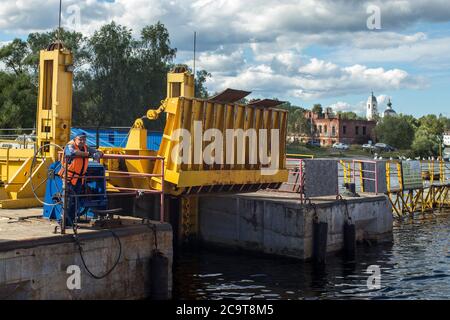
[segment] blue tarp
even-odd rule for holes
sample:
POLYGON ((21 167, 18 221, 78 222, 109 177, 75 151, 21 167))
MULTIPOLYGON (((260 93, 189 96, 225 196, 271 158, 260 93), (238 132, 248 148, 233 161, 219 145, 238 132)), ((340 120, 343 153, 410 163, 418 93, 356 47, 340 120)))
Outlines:
MULTIPOLYGON (((128 136, 128 130, 113 129, 100 129, 99 132, 99 142, 100 146, 105 147, 125 147, 127 142, 128 136)), ((85 133, 87 136, 87 144, 90 146, 96 146, 96 139, 97 131, 93 129, 75 128, 71 127, 71 139, 73 139, 77 134, 81 133, 85 133)), ((150 150, 158 150, 162 139, 162 132, 148 131, 147 138, 147 148, 150 150)))

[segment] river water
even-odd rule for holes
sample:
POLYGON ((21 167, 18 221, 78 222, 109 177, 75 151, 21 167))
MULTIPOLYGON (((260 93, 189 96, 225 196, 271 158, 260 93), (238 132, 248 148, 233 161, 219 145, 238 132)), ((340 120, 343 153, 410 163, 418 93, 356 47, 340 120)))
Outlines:
MULTIPOLYGON (((240 252, 206 249, 182 252, 174 265, 174 298, 203 300, 230 299, 246 300, 253 299, 450 299, 450 215, 423 219, 416 219, 395 224, 393 232, 393 243, 385 244, 371 244, 358 245, 355 261, 345 261, 340 254, 327 257, 327 265, 323 268, 316 268, 312 263, 277 257, 260 256, 240 252), (372 265, 380 266, 380 288, 367 287, 369 275, 366 269, 372 265)), ((368 282, 373 285, 378 282, 368 282)))

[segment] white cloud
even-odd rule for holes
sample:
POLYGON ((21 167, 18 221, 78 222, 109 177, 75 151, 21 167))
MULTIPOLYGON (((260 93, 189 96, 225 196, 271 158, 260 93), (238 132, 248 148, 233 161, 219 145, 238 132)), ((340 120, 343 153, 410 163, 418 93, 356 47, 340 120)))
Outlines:
POLYGON ((13 41, 0 41, 0 48, 12 42, 13 41))
MULTIPOLYGON (((252 40, 272 43, 276 39, 287 35, 290 43, 300 46, 309 35, 311 41, 330 41, 343 35, 350 39, 349 35, 358 32, 369 37, 375 34, 383 34, 384 42, 395 41, 396 31, 423 21, 439 22, 450 21, 450 7, 446 0, 388 0, 374 2, 381 7, 382 28, 388 32, 368 32, 366 22, 368 15, 365 8, 374 1, 292 0, 248 0, 244 1, 208 0, 195 0, 191 1, 181 0, 117 0, 113 2, 93 0, 64 0, 63 15, 67 20, 69 14, 66 9, 74 4, 80 8, 81 18, 81 31, 90 34, 100 25, 114 20, 131 28, 137 32, 144 26, 160 20, 168 26, 171 33, 177 39, 179 49, 185 49, 190 45, 192 32, 196 29, 208 45, 247 43, 252 40)), ((57 25, 59 0, 3 0, 0 9, 0 28, 4 33, 20 32, 26 34, 32 31, 41 31, 53 28, 57 25)), ((422 35, 417 34, 403 37, 402 41, 413 41, 422 35)), ((363 45, 373 45, 373 43, 365 43, 362 37, 358 41, 363 45)))
POLYGON ((385 105, 387 105, 388 102, 391 97, 387 95, 381 94, 383 95, 379 95, 375 98, 377 98, 378 105, 380 106, 385 105))
POLYGON ((418 89, 426 86, 426 81, 419 77, 412 76, 403 70, 397 69, 370 68, 358 64, 345 67, 341 67, 332 63, 312 58, 308 64, 301 66, 295 74, 284 72, 277 72, 268 64, 247 65, 237 76, 215 76, 206 84, 214 91, 219 91, 228 87, 248 90, 268 96, 289 96, 307 100, 328 97, 344 96, 348 94, 364 94, 373 90, 380 91, 407 88, 418 89))
MULTIPOLYGON (((196 68, 201 69, 207 70, 207 71, 216 75, 223 74, 233 75, 238 70, 246 63, 242 49, 238 49, 230 52, 223 50, 223 48, 219 48, 218 50, 212 51, 208 51, 200 53, 196 60, 196 68)), ((185 63, 192 66, 193 64, 193 59, 185 61, 185 63)))
POLYGON ((399 63, 413 63, 416 67, 419 66, 426 68, 437 68, 450 67, 450 63, 448 59, 450 55, 450 37, 443 37, 445 38, 429 39, 424 38, 417 41, 414 45, 406 43, 394 47, 382 48, 355 48, 351 49, 352 54, 348 55, 348 48, 339 50, 332 56, 337 60, 343 62, 361 62, 384 63, 388 62, 399 63))
MULTIPOLYGON (((207 81, 209 91, 218 91, 228 87, 252 90, 258 95, 306 99, 315 99, 325 97, 339 97, 351 94, 365 94, 373 90, 419 89, 427 86, 427 81, 422 77, 407 72, 405 67, 378 67, 387 62, 432 64, 437 65, 447 64, 450 53, 450 38, 430 38, 424 32, 404 33, 405 29, 421 22, 450 22, 450 7, 447 0, 388 0, 380 1, 286 0, 281 3, 277 0, 236 0, 232 1, 220 0, 117 0, 113 2, 93 0, 64 0, 63 25, 69 18, 68 7, 76 4, 80 9, 80 25, 78 30, 89 36, 102 25, 113 20, 132 29, 136 37, 143 26, 155 23, 159 20, 168 28, 173 46, 178 48, 178 61, 192 64, 192 32, 197 31, 198 66, 212 73, 213 77, 207 81), (367 31, 366 23, 367 17, 366 8, 371 2, 381 7, 382 31, 367 31), (305 49, 312 46, 330 47, 333 51, 322 58, 306 55, 305 49)), ((3 0, 0 9, 0 30, 5 34, 26 36, 29 32, 53 29, 57 25, 59 0, 3 0)))
POLYGON ((317 59, 313 57, 310 61, 310 63, 299 68, 299 72, 308 75, 322 77, 337 76, 341 74, 341 71, 338 66, 332 63, 317 59))

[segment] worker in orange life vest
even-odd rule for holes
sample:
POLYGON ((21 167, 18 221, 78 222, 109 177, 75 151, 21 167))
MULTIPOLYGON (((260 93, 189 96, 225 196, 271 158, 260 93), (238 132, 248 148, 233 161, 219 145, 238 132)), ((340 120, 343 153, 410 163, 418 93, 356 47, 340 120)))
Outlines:
MULTIPOLYGON (((61 168, 58 174, 63 180, 65 176, 66 160, 67 162, 67 186, 69 194, 81 194, 83 191, 85 179, 84 177, 87 171, 89 159, 91 157, 97 161, 103 156, 102 152, 92 147, 87 146, 86 141, 87 136, 84 133, 80 133, 65 146, 63 158, 61 162, 61 168)), ((69 210, 71 218, 73 219, 76 207, 75 208, 76 202, 73 197, 70 197, 69 202, 69 210)))

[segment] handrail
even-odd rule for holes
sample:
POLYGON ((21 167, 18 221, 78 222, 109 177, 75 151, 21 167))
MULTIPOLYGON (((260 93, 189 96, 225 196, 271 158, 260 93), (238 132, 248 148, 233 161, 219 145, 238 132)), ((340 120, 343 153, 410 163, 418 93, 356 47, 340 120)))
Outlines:
MULTIPOLYGON (((121 178, 148 178, 159 177, 161 180, 161 190, 118 187, 114 186, 114 190, 125 191, 134 191, 134 193, 128 192, 128 194, 145 193, 160 194, 160 223, 164 222, 164 215, 165 211, 164 206, 164 178, 165 158, 158 156, 125 155, 111 154, 105 154, 101 157, 104 159, 119 159, 142 160, 161 160, 161 173, 159 174, 142 173, 136 172, 131 172, 116 170, 105 170, 105 174, 104 176, 91 176, 85 175, 80 177, 86 180, 93 179, 104 179, 106 187, 106 179, 115 178, 108 175, 106 173, 112 173, 117 175, 121 178)), ((63 195, 65 203, 67 203, 67 198, 71 197, 78 198, 85 197, 88 195, 82 194, 70 194, 66 193, 68 180, 67 177, 68 167, 69 161, 65 161, 65 176, 63 179, 63 195)), ((61 233, 65 233, 65 210, 62 210, 62 218, 61 233)), ((94 195, 95 196, 114 196, 118 195, 114 193, 108 193, 108 188, 105 188, 104 194, 94 195)), ((84 156, 76 156, 74 157, 66 157, 69 158, 88 158, 84 156)), ((124 195, 120 191, 119 195, 124 195)), ((67 209, 65 205, 63 209, 67 209)))
MULTIPOLYGON (((314 159, 314 155, 310 154, 302 154, 288 153, 290 154, 286 154, 286 156, 291 157, 296 157, 309 158, 314 159)), ((293 159, 288 159, 291 160, 295 160, 293 159)))

